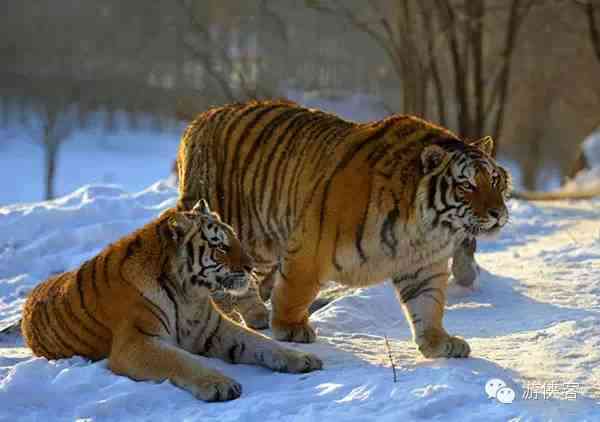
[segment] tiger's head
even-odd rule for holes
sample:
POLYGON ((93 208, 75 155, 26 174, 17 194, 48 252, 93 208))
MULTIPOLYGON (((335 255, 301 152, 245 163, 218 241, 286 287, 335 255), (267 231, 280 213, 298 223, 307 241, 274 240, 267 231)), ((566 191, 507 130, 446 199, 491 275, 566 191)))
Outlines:
POLYGON ((509 197, 511 185, 510 176, 491 156, 493 145, 492 137, 486 137, 469 144, 454 140, 441 141, 425 147, 421 154, 421 163, 425 177, 419 192, 421 198, 422 214, 430 225, 434 227, 440 226, 447 227, 452 231, 470 236, 492 235, 498 232, 508 221, 508 211, 504 201, 509 197))
POLYGON ((167 220, 170 234, 176 245, 176 270, 182 283, 184 292, 194 289, 207 289, 209 293, 224 291, 237 295, 245 294, 253 274, 253 262, 250 256, 244 251, 236 234, 230 226, 222 222, 218 214, 210 211, 206 200, 200 200, 191 211, 177 211, 167 220))

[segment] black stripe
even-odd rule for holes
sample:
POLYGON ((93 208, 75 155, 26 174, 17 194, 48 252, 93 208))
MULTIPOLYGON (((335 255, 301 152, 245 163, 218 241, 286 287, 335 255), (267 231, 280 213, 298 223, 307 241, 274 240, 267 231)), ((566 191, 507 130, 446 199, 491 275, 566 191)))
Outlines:
POLYGON ((187 241, 186 246, 187 258, 189 270, 191 272, 193 268, 193 265, 196 260, 196 255, 195 257, 193 245, 191 241, 187 241))
POLYGON ((236 363, 240 361, 243 353, 245 349, 245 347, 244 343, 235 343, 229 347, 227 353, 228 361, 232 363, 236 363))
MULTIPOLYGON (((51 338, 55 343, 59 345, 59 349, 65 350, 72 355, 77 354, 75 350, 69 345, 64 340, 60 334, 60 328, 58 325, 58 323, 52 324, 48 312, 47 305, 54 302, 43 302, 43 307, 42 307, 46 322, 47 327, 52 328, 46 332, 53 335, 51 338)), ((54 356, 60 356, 64 354, 59 352, 54 356)))
MULTIPOLYGON (((59 307, 56 303, 55 305, 53 314, 56 320, 57 324, 63 332, 65 334, 69 337, 85 347, 93 353, 97 355, 97 351, 94 346, 90 344, 78 335, 77 331, 72 328, 68 325, 66 321, 61 314, 59 307)), ((85 355, 80 350, 78 354, 85 355)), ((68 300, 65 300, 64 307, 68 302, 68 300)), ((73 350, 77 349, 73 345, 73 350)), ((75 322, 78 323, 77 319, 75 322)))
POLYGON ((211 140, 213 149, 213 155, 217 161, 215 186, 216 188, 216 198, 218 205, 218 210, 225 221, 229 221, 230 216, 225 213, 225 184, 226 180, 224 176, 226 173, 229 177, 232 172, 231 168, 227 170, 227 165, 233 166, 235 164, 229 160, 229 148, 232 141, 232 135, 244 118, 257 109, 262 106, 258 104, 250 104, 244 109, 239 110, 235 108, 222 109, 223 119, 219 121, 214 131, 214 134, 211 140), (222 128, 221 123, 228 123, 224 136, 221 136, 222 128), (219 159, 221 150, 223 159, 219 159))
POLYGON ((369 197, 364 207, 360 223, 357 225, 355 237, 355 244, 359 257, 361 261, 361 265, 367 262, 367 258, 363 248, 362 247, 362 242, 364 235, 365 226, 368 215, 369 205, 371 201, 372 189, 372 178, 369 178, 369 185, 368 187, 369 197))
POLYGON ((42 321, 38 319, 30 321, 28 329, 33 333, 36 340, 35 347, 41 349, 44 357, 51 359, 56 355, 52 353, 47 349, 43 339, 47 340, 41 334, 38 330, 38 325, 40 325, 42 321))
POLYGON ((334 169, 333 172, 327 181, 324 190, 320 214, 319 243, 321 242, 323 232, 326 208, 332 183, 336 175, 343 170, 362 149, 369 145, 375 140, 381 139, 394 123, 391 119, 386 122, 370 136, 360 142, 355 144, 347 151, 334 169))
POLYGON ((403 303, 406 303, 413 300, 419 296, 424 293, 429 292, 436 290, 441 290, 438 288, 427 287, 430 281, 438 277, 444 276, 448 274, 443 272, 434 274, 418 282, 419 283, 409 285, 405 287, 398 291, 400 298, 403 303))
MULTIPOLYGON (((36 328, 37 335, 36 336, 40 341, 40 343, 44 344, 52 349, 58 351, 61 347, 55 338, 54 330, 57 328, 51 324, 46 308, 50 302, 45 300, 43 301, 37 301, 35 309, 35 318, 31 324, 31 328, 36 328), (40 327, 40 331, 37 331, 38 324, 40 327)), ((61 279, 65 277, 68 273, 64 273, 52 282, 43 283, 35 288, 36 291, 47 289, 43 292, 40 292, 40 296, 48 296, 52 295, 50 291, 54 286, 58 286, 61 279)), ((47 357, 50 358, 57 358, 61 356, 59 352, 49 353, 47 357)), ((41 347, 46 351, 49 349, 41 347)))
POLYGON ((450 205, 447 200, 446 195, 449 192, 450 186, 447 181, 445 175, 444 177, 440 177, 439 184, 439 188, 441 203, 442 203, 444 207, 448 207, 450 205))
POLYGON ((394 276, 393 279, 393 284, 397 285, 402 283, 405 281, 410 280, 414 280, 418 279, 419 275, 424 269, 424 267, 422 267, 413 273, 409 274, 405 274, 401 276, 394 276))
POLYGON ((292 197, 293 203, 292 207, 295 221, 301 221, 305 212, 313 201, 315 193, 327 176, 328 178, 330 173, 321 167, 318 178, 313 174, 309 178, 308 171, 309 166, 315 162, 313 155, 311 152, 311 146, 318 143, 327 144, 335 138, 342 140, 343 138, 336 127, 326 120, 320 120, 309 133, 310 138, 306 137, 312 142, 304 142, 304 148, 298 152, 296 159, 297 162, 292 174, 292 178, 289 183, 293 183, 288 195, 292 197), (306 193, 310 188, 312 184, 312 189, 310 193, 306 193), (310 185, 306 185, 306 181, 310 181, 310 185), (300 202, 302 196, 302 205, 300 208, 300 202))
POLYGON ((142 245, 141 236, 140 234, 136 234, 134 238, 129 242, 127 246, 125 255, 122 261, 124 261, 130 258, 136 251, 137 250, 141 249, 142 245))
MULTIPOLYGON (((233 134, 239 125, 242 123, 243 119, 259 109, 264 108, 264 104, 256 103, 251 103, 246 105, 240 110, 225 109, 225 113, 232 119, 225 119, 222 123, 228 123, 224 136, 222 139, 225 142, 221 145, 224 149, 224 156, 227 161, 228 157, 228 143, 235 138, 233 138, 233 134)), ((237 140, 244 140, 241 136, 234 139, 237 140)), ((221 133, 223 131, 218 131, 217 135, 221 133)))
MULTIPOLYGON (((272 163, 270 158, 264 164, 263 162, 269 150, 272 155, 279 145, 271 140, 273 133, 285 123, 289 121, 291 116, 299 113, 301 111, 295 109, 288 109, 278 114, 267 123, 252 143, 249 150, 245 156, 243 164, 241 166, 239 180, 239 191, 236 197, 238 210, 242 207, 241 198, 246 194, 250 194, 253 199, 251 203, 245 204, 248 211, 249 222, 254 220, 255 224, 250 224, 248 236, 250 238, 254 237, 252 231, 252 226, 258 225, 263 234, 270 234, 261 217, 260 209, 263 203, 261 197, 257 197, 256 192, 256 186, 258 175, 262 175, 261 184, 263 187, 267 184, 267 180, 270 167, 272 163), (253 177, 250 192, 246 192, 244 188, 244 184, 247 177, 253 177), (254 160, 255 155, 259 155, 256 167, 256 171, 248 171, 254 160), (256 218, 252 219, 250 214, 253 209, 256 218)), ((237 227, 243 227, 242 221, 238 219, 239 223, 237 227)))
MULTIPOLYGON (((277 119, 270 123, 277 125, 273 128, 273 132, 277 129, 281 127, 281 135, 277 138, 267 141, 271 148, 268 155, 264 153, 267 147, 263 148, 263 153, 257 165, 257 169, 260 173, 260 177, 254 177, 252 190, 254 193, 257 183, 260 188, 257 198, 262 204, 267 186, 267 181, 270 169, 273 163, 273 158, 280 146, 284 146, 289 147, 289 142, 294 140, 295 133, 303 127, 297 123, 302 123, 306 116, 301 109, 290 109, 280 114, 277 119), (260 164, 265 160, 265 167, 260 164), (260 178, 260 183, 257 182, 260 178)), ((263 136, 266 130, 260 135, 263 136)))
POLYGON ((326 120, 327 125, 333 129, 331 133, 321 132, 315 141, 315 146, 317 147, 314 153, 316 159, 311 162, 314 177, 322 173, 322 168, 330 161, 332 156, 335 152, 340 142, 344 140, 344 136, 339 136, 339 134, 353 127, 353 125, 339 119, 331 120, 330 118, 326 120))
POLYGON ((76 323, 85 330, 88 335, 104 342, 110 341, 110 337, 107 338, 101 335, 97 332, 95 330, 91 329, 85 324, 83 322, 75 313, 72 308, 70 300, 65 300, 64 304, 67 315, 70 319, 75 320, 76 323))
POLYGON ((98 302, 100 295, 98 287, 96 281, 96 268, 98 259, 98 255, 95 256, 95 257, 91 259, 92 271, 91 276, 90 274, 93 291, 96 297, 96 307, 97 309, 98 302))
MULTIPOLYGON (((275 187, 271 192, 271 196, 269 200, 269 207, 272 211, 271 213, 273 217, 267 223, 273 227, 275 231, 283 234, 279 237, 286 240, 295 228, 298 221, 298 216, 303 214, 303 210, 298 208, 299 198, 301 195, 306 196, 305 192, 300 193, 298 189, 298 184, 302 178, 298 177, 293 185, 289 185, 294 179, 290 178, 288 184, 285 184, 286 175, 285 174, 294 160, 292 156, 292 159, 286 159, 284 164, 277 170, 278 174, 275 177, 275 187), (282 169, 285 170, 284 174, 280 174, 282 169), (287 197, 282 198, 283 194, 287 197)), ((306 180, 302 187, 309 187, 311 183, 306 180)), ((310 197, 305 198, 310 202, 310 197)), ((319 184, 318 179, 315 183, 319 184)))
POLYGON ((153 337, 161 337, 157 334, 150 333, 146 331, 140 327, 136 324, 134 324, 134 327, 137 331, 146 336, 153 337))
POLYGON ((163 234, 162 227, 164 223, 165 225, 165 220, 162 220, 155 225, 155 235, 159 244, 160 255, 159 258, 159 267, 161 271, 161 275, 164 271, 164 266, 167 264, 168 258, 167 254, 165 253, 168 249, 169 239, 165 239, 163 234))
POLYGON ((454 349, 454 344, 452 341, 448 341, 445 346, 445 350, 446 356, 452 356, 454 349))
POLYGON ((178 303, 171 289, 170 283, 169 279, 165 276, 161 275, 158 280, 159 281, 159 285, 166 293, 168 298, 171 302, 174 308, 175 312, 175 327, 176 331, 177 343, 180 344, 179 320, 179 310, 178 303))
POLYGON ((342 271, 343 269, 341 265, 339 263, 337 259, 337 250, 340 233, 340 228, 338 225, 336 228, 336 233, 334 242, 334 246, 332 256, 332 263, 334 267, 338 271, 342 271))
POLYGON ((322 119, 323 115, 316 113, 293 135, 298 138, 302 134, 303 143, 298 139, 293 144, 293 148, 288 154, 288 158, 285 164, 285 171, 281 179, 281 185, 276 193, 275 203, 282 204, 282 195, 286 192, 285 209, 284 214, 287 233, 291 233, 294 230, 297 223, 299 214, 298 206, 300 193, 301 173, 304 154, 300 152, 296 153, 296 148, 302 147, 303 152, 312 141, 318 138, 324 131, 323 127, 326 126, 326 122, 322 119))
POLYGON ((316 194, 323 184, 330 176, 330 171, 331 165, 321 164, 321 160, 330 157, 327 153, 320 153, 319 145, 335 149, 336 145, 345 139, 335 121, 327 120, 323 120, 316 128, 313 142, 309 143, 309 147, 317 146, 311 152, 311 147, 301 157, 297 172, 294 177, 293 196, 295 215, 296 219, 300 220, 304 218, 305 213, 311 205, 316 194), (312 186, 304 186, 307 180, 311 181, 312 186), (301 195, 303 198, 302 205, 299 209, 300 199, 301 195), (308 173, 312 166, 313 171, 308 173), (309 187, 312 190, 307 194, 309 187))
POLYGON ((421 291, 420 295, 426 296, 434 300, 438 305, 442 307, 444 306, 440 300, 432 294, 432 292, 437 291, 441 292, 441 289, 439 288, 429 288, 421 291))
POLYGON ((399 207, 396 204, 395 207, 389 212, 385 218, 381 228, 380 235, 381 242, 384 247, 384 251, 388 256, 393 257, 397 257, 397 252, 398 240, 396 236, 396 224, 400 215, 399 207))
POLYGON ((258 197, 261 205, 264 204, 267 188, 270 196, 265 213, 268 216, 267 223, 270 232, 277 234, 279 239, 285 238, 287 233, 282 235, 281 228, 273 227, 273 223, 278 221, 277 214, 276 216, 279 203, 275 200, 282 194, 284 186, 280 177, 281 169, 286 168, 289 163, 288 157, 290 157, 290 144, 300 142, 296 137, 299 132, 303 129, 307 121, 314 117, 306 113, 299 112, 287 120, 288 124, 281 136, 274 141, 275 146, 272 150, 266 162, 268 167, 263 170, 263 176, 261 180, 260 191, 258 197), (274 157, 280 146, 284 146, 284 150, 279 155, 276 161, 273 161, 274 157), (269 183, 268 177, 271 168, 273 168, 273 176, 269 183))
MULTIPOLYGON (((248 142, 249 136, 253 129, 258 125, 261 120, 272 111, 284 107, 280 104, 264 107, 253 116, 252 120, 246 124, 242 133, 239 137, 231 158, 232 168, 229 177, 230 183, 228 196, 230 200, 228 204, 226 216, 231 224, 234 224, 233 207, 233 201, 236 200, 236 207, 239 212, 241 197, 241 189, 240 182, 236 183, 236 174, 242 170, 239 165, 240 161, 241 146, 244 142, 248 142), (235 185, 240 188, 237 191, 235 185)), ((258 147, 256 139, 252 143, 250 152, 246 156, 244 161, 248 162, 248 156, 252 155, 254 150, 258 147)), ((242 172, 238 177, 243 180, 244 173, 242 172)), ((241 226, 238 216, 237 227, 241 226)), ((230 142, 229 138, 224 141, 230 142)), ((273 118, 277 119, 278 115, 273 118)))
POLYGON ((95 318, 89 311, 85 302, 83 287, 83 272, 88 268, 90 261, 86 261, 77 271, 76 280, 76 284, 78 289, 80 301, 80 306, 82 310, 86 313, 87 317, 99 326, 110 332, 110 329, 95 318))
POLYGON ((169 319, 165 312, 157 305, 152 301, 145 296, 140 292, 140 295, 150 307, 146 308, 151 312, 156 319, 160 321, 161 324, 169 335, 171 334, 170 328, 168 322, 169 319))
POLYGON ((286 210, 287 215, 293 215, 294 224, 299 218, 298 202, 299 192, 299 186, 301 183, 303 188, 308 189, 305 183, 309 180, 304 180, 302 176, 306 166, 304 164, 308 159, 309 156, 308 151, 312 143, 316 142, 322 132, 330 129, 320 114, 314 117, 316 118, 310 120, 295 134, 296 140, 293 144, 299 148, 289 154, 293 159, 289 161, 293 168, 291 171, 289 169, 285 172, 290 175, 289 182, 283 181, 282 187, 287 193, 288 204, 286 210), (301 136, 304 131, 306 133, 301 136))
POLYGON ((103 275, 105 283, 110 287, 109 268, 110 263, 109 261, 114 251, 114 249, 113 245, 108 246, 108 251, 104 257, 103 262, 103 275))
POLYGON ((217 314, 218 319, 217 323, 215 327, 210 334, 205 337, 204 346, 204 352, 207 352, 214 346, 213 341, 214 336, 216 335, 220 328, 223 318, 219 315, 217 314))
POLYGON ((439 174, 432 176, 429 181, 428 192, 428 204, 431 209, 435 209, 435 197, 437 190, 438 183, 437 179, 442 176, 439 174))

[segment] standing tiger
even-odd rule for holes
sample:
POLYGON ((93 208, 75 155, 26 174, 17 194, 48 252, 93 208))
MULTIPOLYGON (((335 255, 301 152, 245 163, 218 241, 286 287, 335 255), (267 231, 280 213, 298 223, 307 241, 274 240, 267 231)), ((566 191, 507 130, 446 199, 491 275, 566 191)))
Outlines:
POLYGON ((36 355, 54 359, 81 355, 93 360, 108 358, 108 366, 114 372, 138 380, 169 380, 198 398, 209 401, 231 400, 241 395, 241 385, 216 371, 203 366, 197 355, 217 357, 233 363, 254 364, 285 372, 305 372, 321 368, 321 361, 314 355, 283 348, 274 341, 231 321, 216 309, 209 294, 222 290, 240 294, 247 288, 252 270, 252 261, 242 248, 233 230, 225 224, 202 202, 188 212, 169 210, 142 228, 111 245, 77 269, 51 278, 35 288, 26 301, 21 325, 25 341, 36 355))
POLYGON ((178 153, 180 208, 187 209, 201 197, 205 198, 238 233, 242 243, 257 260, 257 266, 273 280, 271 326, 276 340, 312 343, 316 335, 308 322, 308 309, 323 283, 332 280, 351 287, 366 286, 391 277, 421 354, 427 357, 467 357, 471 350, 464 340, 448 335, 442 324, 449 260, 456 251, 453 269, 459 278, 473 268, 472 251, 465 251, 461 245, 472 245, 476 235, 495 233, 508 221, 505 199, 509 192, 509 175, 489 156, 493 142, 489 137, 467 144, 447 130, 412 116, 398 115, 370 123, 349 122, 334 115, 283 101, 252 102, 211 109, 198 116, 184 133, 178 153))

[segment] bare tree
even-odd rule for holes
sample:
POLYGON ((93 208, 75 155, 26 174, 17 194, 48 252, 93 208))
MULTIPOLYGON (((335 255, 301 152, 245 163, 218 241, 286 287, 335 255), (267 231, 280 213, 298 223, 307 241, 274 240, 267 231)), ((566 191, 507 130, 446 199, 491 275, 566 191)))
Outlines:
MULTIPOLYGON (((230 102, 242 99, 270 96, 274 95, 273 88, 259 83, 260 61, 250 54, 252 38, 257 36, 258 28, 248 28, 244 36, 240 36, 245 22, 239 22, 240 17, 229 16, 230 19, 238 19, 229 29, 226 25, 221 25, 207 15, 207 2, 194 0, 180 0, 179 4, 187 19, 186 28, 178 37, 178 41, 183 43, 192 60, 201 66, 202 70, 214 82, 218 85, 226 101, 230 102)), ((253 12, 257 14, 262 13, 274 14, 268 7, 268 2, 261 1, 253 12)), ((252 9, 252 5, 244 5, 248 7, 252 9)))
POLYGON ((45 170, 44 181, 45 190, 44 197, 47 201, 55 197, 55 178, 60 148, 62 144, 79 124, 77 117, 78 97, 78 90, 61 87, 43 98, 39 98, 33 105, 34 120, 29 125, 35 137, 34 141, 44 149, 44 166, 45 170))
POLYGON ((402 87, 401 111, 436 119, 453 128, 463 137, 474 139, 490 132, 496 140, 500 138, 508 95, 512 57, 516 46, 519 31, 527 14, 536 0, 514 0, 499 2, 491 0, 400 0, 380 3, 374 0, 362 4, 367 10, 354 10, 345 2, 337 0, 326 2, 313 0, 305 2, 309 8, 338 16, 369 36, 382 48, 392 63, 402 87), (483 46, 496 43, 500 51, 494 54, 483 46), (493 19, 491 30, 484 27, 485 19, 493 19), (449 74, 443 75, 440 69, 450 69, 449 74))
POLYGON ((597 60, 600 62, 600 1, 596 0, 575 0, 582 8, 586 16, 590 40, 597 60))

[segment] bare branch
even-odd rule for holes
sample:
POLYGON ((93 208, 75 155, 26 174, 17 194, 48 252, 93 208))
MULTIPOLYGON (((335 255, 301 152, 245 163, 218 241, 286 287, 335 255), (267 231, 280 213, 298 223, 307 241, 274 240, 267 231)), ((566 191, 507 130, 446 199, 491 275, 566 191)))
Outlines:
POLYGON ((462 136, 468 135, 471 120, 469 111, 467 87, 465 83, 466 77, 465 66, 461 59, 460 50, 457 33, 457 28, 454 10, 448 0, 437 0, 438 7, 443 15, 449 28, 448 34, 449 48, 453 67, 454 77, 455 99, 458 106, 458 125, 459 131, 462 136))
POLYGON ((596 8, 600 6, 594 4, 590 1, 588 1, 585 6, 585 10, 587 18, 590 37, 597 59, 600 61, 600 31, 598 27, 598 23, 596 20, 596 8))
MULTIPOLYGON (((352 11, 340 2, 336 2, 337 8, 335 9, 324 6, 319 1, 306 2, 308 7, 316 11, 336 16, 341 15, 350 23, 358 29, 370 36, 386 53, 397 71, 400 72, 401 66, 397 56, 396 51, 393 46, 395 45, 393 36, 388 35, 386 36, 371 27, 372 23, 367 22, 358 18, 352 11)), ((383 27, 385 18, 381 15, 377 20, 377 24, 382 25, 383 27)))
MULTIPOLYGON (((512 54, 514 50, 519 30, 523 21, 531 8, 534 4, 535 0, 525 1, 523 6, 522 4, 523 0, 513 0, 510 8, 508 26, 506 32, 504 50, 502 56, 502 72, 498 82, 500 85, 498 92, 498 107, 495 119, 495 125, 493 131, 493 136, 496 141, 499 140, 503 123, 505 106, 507 101, 508 90, 508 86, 510 79, 510 75, 512 54)), ((494 156, 497 149, 498 142, 494 142, 494 156)))

